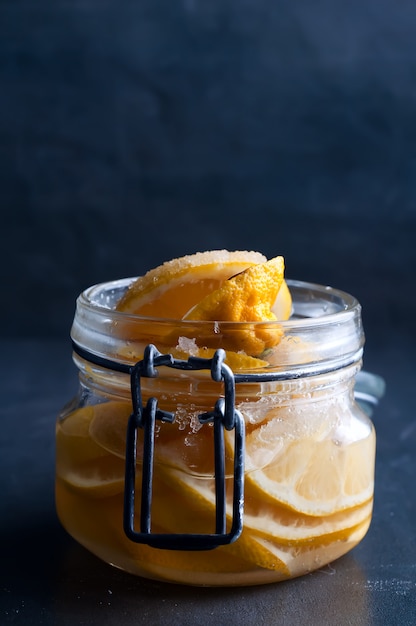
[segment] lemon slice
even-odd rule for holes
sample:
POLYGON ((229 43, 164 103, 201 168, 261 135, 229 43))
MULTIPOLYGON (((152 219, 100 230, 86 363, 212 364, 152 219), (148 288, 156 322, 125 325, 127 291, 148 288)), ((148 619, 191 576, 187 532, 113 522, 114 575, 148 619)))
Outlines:
POLYGON ((122 492, 124 488, 125 463, 122 455, 117 456, 91 437, 90 430, 95 418, 99 416, 107 423, 115 424, 112 430, 112 437, 118 437, 117 444, 124 449, 127 419, 132 407, 126 402, 110 402, 85 407, 71 413, 65 419, 58 423, 56 435, 57 458, 56 475, 71 488, 94 497, 102 497, 111 496, 122 492))
MULTIPOLYGON (((195 340, 200 348, 222 348, 228 351, 258 358, 263 350, 277 344, 283 333, 275 321, 289 318, 292 308, 291 294, 283 277, 284 269, 283 256, 268 261, 260 252, 242 251, 212 250, 171 260, 151 270, 134 281, 117 305, 117 311, 140 316, 140 324, 129 318, 116 320, 115 333, 126 338, 129 352, 134 352, 135 357, 151 341, 164 353, 177 343, 183 334, 187 340, 195 340), (185 324, 168 327, 162 323, 168 320, 184 320, 185 324), (192 321, 208 321, 207 325, 192 324, 192 321), (145 323, 151 318, 159 318, 159 322, 145 323), (265 323, 254 328, 252 321, 265 323), (221 322, 227 322, 227 329, 220 326, 221 322), (228 322, 236 322, 241 324, 228 324, 228 322)), ((237 367, 248 369, 252 366, 237 363, 237 367)), ((253 363, 253 367, 261 366, 253 363)))
POLYGON ((196 304, 208 294, 217 289, 223 282, 254 264, 264 263, 266 259, 261 253, 252 251, 238 251, 214 250, 172 259, 151 270, 134 281, 117 305, 117 310, 149 317, 159 317, 180 320, 188 310, 196 304))
MULTIPOLYGON (((275 501, 273 504, 253 500, 250 496, 246 496, 243 539, 238 541, 241 555, 255 561, 263 567, 270 567, 264 563, 273 561, 273 555, 265 554, 258 544, 260 538, 285 546, 295 545, 299 546, 327 543, 346 539, 353 528, 362 523, 371 516, 373 503, 371 499, 357 507, 322 517, 310 516, 292 512, 275 501)), ((177 497, 186 499, 187 503, 192 503, 192 511, 194 527, 198 520, 203 525, 203 519, 212 519, 215 514, 215 502, 214 481, 187 475, 173 468, 158 467, 159 478, 169 486, 169 493, 173 490, 177 497)), ((164 492, 165 507, 160 512, 166 521, 171 514, 171 527, 183 523, 189 513, 186 506, 176 507, 168 507, 171 513, 166 513, 166 498, 170 497, 164 492)), ((230 499, 227 505, 227 517, 231 521, 232 511, 230 499)), ((172 500, 176 497, 171 495, 172 500)))
MULTIPOLYGON (((363 432, 355 442, 338 440, 334 429, 335 407, 331 406, 325 419, 321 412, 309 410, 309 416, 304 415, 299 408, 297 417, 280 408, 273 412, 273 417, 248 433, 246 439, 246 493, 273 505, 277 502, 295 511, 312 516, 330 515, 363 504, 372 498, 374 486, 374 468, 375 442, 371 432, 363 432)), ((231 437, 227 437, 228 445, 232 445, 231 437)))
POLYGON ((89 430, 90 424, 94 416, 94 410, 92 406, 88 406, 75 411, 63 419, 58 421, 56 431, 56 468, 57 474, 64 479, 70 473, 75 472, 85 464, 93 463, 101 458, 106 456, 106 451, 89 438, 89 430))
POLYGON ((368 529, 371 521, 371 514, 361 522, 348 530, 344 537, 333 538, 330 544, 328 541, 317 542, 300 546, 296 545, 290 546, 280 546, 272 541, 264 538, 258 538, 258 543, 261 548, 281 561, 286 563, 290 579, 304 574, 309 571, 311 572, 339 558, 348 552, 363 539, 368 529))
POLYGON ((292 313, 292 297, 288 285, 284 279, 281 284, 276 298, 271 308, 272 312, 275 316, 278 321, 284 321, 289 319, 292 313))
POLYGON ((99 498, 111 497, 117 494, 122 494, 124 490, 124 484, 125 466, 124 461, 111 455, 107 455, 88 463, 67 469, 64 474, 60 476, 71 488, 90 497, 99 498))

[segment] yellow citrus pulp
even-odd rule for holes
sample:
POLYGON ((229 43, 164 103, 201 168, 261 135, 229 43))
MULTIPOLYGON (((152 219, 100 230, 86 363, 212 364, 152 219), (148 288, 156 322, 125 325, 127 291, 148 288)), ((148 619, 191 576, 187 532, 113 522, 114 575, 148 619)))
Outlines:
MULTIPOLYGON (((289 403, 269 404, 256 385, 235 400, 246 421, 244 529, 235 543, 206 552, 159 550, 126 539, 122 522, 127 422, 132 411, 130 401, 111 399, 70 412, 57 424, 57 509, 71 535, 106 561, 139 575, 186 584, 234 585, 272 582, 303 574, 339 557, 361 540, 369 526, 372 508, 374 453, 374 433, 339 402, 316 401, 311 407, 302 403, 303 388, 296 388, 289 403), (347 420, 357 439, 343 436, 340 424, 347 420)), ((262 351, 279 343, 283 335, 277 322, 290 317, 291 297, 283 276, 284 265, 281 256, 267 261, 260 253, 216 251, 184 257, 164 264, 133 282, 117 307, 121 313, 198 322, 235 322, 236 329, 221 336, 232 369, 263 368, 269 363, 261 358, 262 351)), ((160 398, 161 409, 176 412, 175 424, 158 423, 156 435, 152 509, 152 531, 166 533, 214 533, 215 524, 215 498, 212 424, 200 425, 198 415, 213 408, 213 395, 208 386, 195 386, 193 395, 179 387, 160 398)), ((166 346, 175 357, 212 356, 215 350, 207 337, 181 337, 170 343, 171 335, 166 334, 166 346)), ((225 461, 228 529, 232 515, 232 495, 233 433, 225 432, 225 461)), ((140 503, 142 432, 138 429, 136 502, 140 503)))

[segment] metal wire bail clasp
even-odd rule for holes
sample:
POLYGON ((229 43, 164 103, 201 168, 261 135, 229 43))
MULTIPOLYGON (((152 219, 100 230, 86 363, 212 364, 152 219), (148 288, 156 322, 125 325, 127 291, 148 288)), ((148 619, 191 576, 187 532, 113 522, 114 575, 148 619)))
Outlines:
POLYGON ((146 347, 143 360, 138 362, 131 370, 131 388, 133 411, 129 419, 126 438, 126 462, 124 508, 124 531, 129 539, 138 543, 144 543, 156 548, 179 550, 207 550, 231 543, 239 537, 243 529, 244 485, 245 426, 243 415, 235 408, 235 383, 233 371, 224 363, 225 354, 224 350, 217 350, 211 360, 191 356, 187 361, 173 358, 171 354, 162 354, 151 344, 146 347), (175 414, 158 409, 158 399, 150 397, 144 407, 142 402, 141 377, 156 377, 159 365, 184 370, 211 370, 211 379, 224 384, 224 397, 218 399, 213 410, 199 415, 201 425, 212 421, 214 429, 215 505, 215 533, 152 533, 152 492, 156 420, 174 422, 175 414), (227 511, 225 473, 225 454, 224 429, 234 431, 233 488, 233 499, 230 529, 227 533, 227 511), (137 443, 138 428, 143 429, 143 449, 140 521, 140 531, 135 530, 135 518, 137 443))

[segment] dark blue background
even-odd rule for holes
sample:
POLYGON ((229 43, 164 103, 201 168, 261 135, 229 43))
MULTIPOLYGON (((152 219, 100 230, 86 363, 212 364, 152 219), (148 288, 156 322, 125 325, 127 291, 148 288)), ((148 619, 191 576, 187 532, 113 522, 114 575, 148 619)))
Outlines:
POLYGON ((409 0, 0 0, 0 458, 1 618, 4 623, 61 626, 167 623, 173 626, 259 624, 354 626, 413 626, 416 612, 415 402, 416 236, 416 2, 409 0), (92 283, 138 274, 173 256, 219 247, 259 249, 268 255, 285 254, 288 277, 330 284, 354 293, 362 302, 366 336, 364 368, 385 377, 388 391, 374 414, 377 436, 375 515, 368 536, 350 555, 310 576, 276 586, 238 590, 194 590, 133 579, 100 563, 68 537, 57 521, 54 506, 54 424, 56 415, 77 387, 68 336, 78 293, 92 283))
POLYGON ((69 330, 76 295, 91 283, 140 273, 173 256, 216 247, 259 249, 269 256, 285 254, 288 277, 329 284, 353 292, 363 304, 367 333, 393 323, 410 325, 416 312, 416 6, 412 0, 317 0, 123 0, 1 0, 0 5, 0 202, 2 209, 2 330, 6 335, 62 335, 69 330))

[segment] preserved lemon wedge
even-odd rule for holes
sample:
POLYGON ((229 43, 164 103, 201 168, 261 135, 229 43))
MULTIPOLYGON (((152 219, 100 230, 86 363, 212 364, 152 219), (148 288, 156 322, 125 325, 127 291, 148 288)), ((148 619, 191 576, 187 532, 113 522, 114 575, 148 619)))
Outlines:
POLYGON ((119 311, 145 316, 166 318, 179 320, 185 315, 187 311, 208 294, 220 287, 223 282, 252 265, 265 262, 266 258, 260 253, 252 251, 239 251, 213 250, 173 259, 151 270, 134 281, 117 305, 119 311))
MULTIPOLYGON (((232 548, 233 552, 263 567, 271 568, 270 563, 274 563, 274 555, 266 554, 259 544, 261 538, 282 547, 295 545, 302 546, 320 545, 325 542, 342 541, 349 535, 352 529, 366 521, 373 511, 371 499, 349 510, 319 517, 292 512, 277 502, 265 503, 247 496, 244 519, 244 529, 241 536, 232 548)), ((159 491, 157 495, 161 498, 159 523, 168 524, 171 531, 182 532, 196 526, 207 529, 207 520, 213 521, 215 513, 215 499, 214 480, 192 476, 172 467, 158 465, 159 491), (166 483, 166 489, 162 488, 162 483, 166 483), (182 506, 175 506, 175 501, 182 506)), ((227 484, 228 492, 227 518, 230 522, 232 515, 231 484, 227 484)))
MULTIPOLYGON (((232 354, 228 357, 229 364, 239 369, 261 367, 265 363, 245 361, 236 354, 258 358, 263 350, 277 344, 282 334, 276 324, 254 328, 253 322, 274 322, 287 319, 291 315, 292 303, 291 295, 284 278, 284 260, 280 256, 268 261, 261 253, 250 251, 213 250, 171 260, 151 270, 133 282, 116 306, 118 311, 150 318, 183 320, 190 323, 169 334, 164 328, 145 322, 140 326, 142 337, 138 336, 132 319, 118 320, 116 332, 127 339, 141 340, 143 345, 151 341, 152 333, 159 348, 166 352, 183 351, 183 346, 177 345, 181 338, 180 332, 185 333, 188 340, 194 340, 198 336, 198 349, 213 349, 221 347, 232 354), (203 327, 191 323, 193 321, 214 322, 203 327), (228 322, 244 322, 244 326, 230 326, 228 322), (217 328, 217 323, 227 322, 227 328, 217 328)), ((136 359, 142 358, 143 354, 134 354, 136 359)))
POLYGON ((184 320, 207 321, 224 321, 248 324, 230 329, 220 329, 224 348, 232 350, 243 350, 248 354, 254 356, 261 354, 264 350, 277 344, 282 336, 282 331, 274 326, 268 327, 266 323, 260 327, 252 326, 251 322, 276 322, 277 318, 272 309, 283 281, 284 273, 284 262, 283 257, 279 256, 261 264, 253 265, 244 271, 228 280, 218 289, 209 294, 196 305, 184 316, 184 320))

